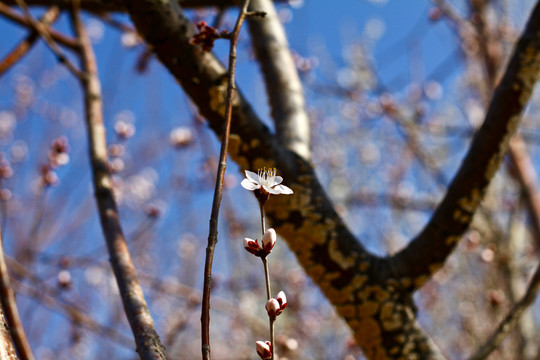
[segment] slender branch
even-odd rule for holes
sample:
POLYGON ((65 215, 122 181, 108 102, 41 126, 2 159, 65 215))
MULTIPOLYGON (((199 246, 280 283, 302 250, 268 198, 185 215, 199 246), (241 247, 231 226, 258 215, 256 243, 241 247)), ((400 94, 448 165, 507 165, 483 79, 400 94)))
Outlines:
POLYGON ((100 324, 94 319, 88 315, 86 311, 73 302, 69 302, 65 300, 61 300, 57 290, 46 284, 44 280, 40 278, 26 267, 13 259, 7 257, 7 262, 14 275, 15 280, 13 283, 14 287, 20 295, 34 299, 43 306, 58 314, 74 320, 82 327, 91 331, 97 335, 105 338, 127 347, 132 346, 133 340, 129 337, 121 333, 109 326, 100 324), (28 280, 30 284, 23 281, 18 279, 28 280))
MULTIPOLYGON (((24 16, 20 15, 8 6, 2 2, 0 2, 0 14, 12 21, 27 28, 34 29, 31 22, 24 16)), ((73 51, 77 51, 78 47, 77 43, 74 39, 70 38, 59 32, 53 29, 46 29, 51 38, 56 42, 64 46, 73 51)))
MULTIPOLYGON (((39 37, 39 34, 34 28, 29 35, 23 40, 7 55, 0 61, 0 77, 7 71, 25 55, 26 55, 36 41, 39 37)), ((46 26, 47 26, 54 22, 58 17, 59 13, 59 9, 56 7, 52 7, 38 20, 46 26)))
POLYGON ((266 229, 265 217, 264 210, 264 204, 263 204, 259 202, 260 212, 261 220, 261 224, 262 236, 264 236, 266 229))
POLYGON ((229 65, 227 92, 225 115, 225 121, 223 125, 223 136, 220 153, 215 186, 209 229, 208 243, 206 251, 201 318, 201 322, 202 356, 204 360, 210 359, 211 350, 210 341, 210 296, 212 279, 211 275, 214 251, 218 240, 217 235, 219 210, 222 197, 224 176, 227 164, 227 156, 232 115, 233 101, 236 89, 235 83, 236 51, 240 30, 246 15, 249 0, 245 0, 239 14, 233 31, 230 38, 229 65))
POLYGON ((0 228, 0 300, 7 322, 9 325, 9 331, 13 340, 13 343, 21 360, 33 360, 34 357, 20 318, 14 292, 10 284, 10 280, 5 258, 3 243, 2 231, 0 228))
POLYGON ((271 108, 271 112, 275 125, 277 137, 284 147, 298 154, 307 160, 311 159, 310 129, 309 120, 305 107, 305 102, 302 85, 292 56, 284 29, 279 19, 273 3, 269 0, 252 0, 250 8, 267 14, 263 17, 253 16, 248 18, 252 43, 265 80, 265 84, 271 108))
POLYGON ((90 41, 80 17, 80 11, 75 1, 71 13, 72 25, 81 45, 81 65, 85 74, 81 79, 85 99, 86 121, 89 137, 89 146, 95 192, 102 228, 108 247, 111 263, 123 302, 125 312, 132 329, 137 346, 137 350, 141 359, 166 359, 165 350, 155 329, 154 322, 149 311, 133 265, 127 244, 122 231, 116 203, 113 194, 112 183, 108 169, 108 159, 102 108, 101 86, 98 77, 95 56, 90 41))
POLYGON ((422 232, 404 249, 391 258, 396 272, 412 289, 420 288, 434 272, 441 267, 471 222, 473 215, 483 197, 489 183, 498 169, 508 148, 509 140, 518 127, 521 115, 530 98, 534 86, 540 75, 540 39, 537 34, 540 30, 540 4, 537 4, 532 12, 527 26, 516 48, 502 80, 494 94, 483 125, 478 131, 460 168, 448 189, 447 194, 422 232))
POLYGON ((510 331, 512 331, 523 313, 534 301, 540 287, 540 264, 536 269, 525 294, 521 300, 517 302, 500 324, 496 330, 484 345, 482 345, 468 360, 479 360, 484 359, 503 341, 510 331))
POLYGON ((74 65, 71 62, 62 52, 56 43, 52 38, 47 28, 44 24, 37 21, 31 14, 24 0, 16 0, 17 3, 21 8, 25 14, 27 20, 34 30, 36 30, 43 39, 52 52, 54 53, 60 63, 64 64, 68 70, 70 70, 72 74, 81 79, 82 74, 80 70, 74 65))

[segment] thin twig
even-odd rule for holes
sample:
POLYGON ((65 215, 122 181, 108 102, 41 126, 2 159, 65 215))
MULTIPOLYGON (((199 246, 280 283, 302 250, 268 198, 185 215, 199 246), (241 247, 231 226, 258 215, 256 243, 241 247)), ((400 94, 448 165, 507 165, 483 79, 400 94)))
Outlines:
POLYGON ((261 222, 262 236, 264 236, 266 230, 265 221, 264 206, 265 205, 259 202, 260 210, 261 222))
POLYGON ((532 278, 525 294, 521 300, 517 302, 504 319, 499 325, 497 329, 488 340, 485 344, 480 347, 475 354, 474 353, 468 360, 479 360, 484 359, 503 341, 510 331, 514 329, 515 326, 520 319, 524 311, 532 304, 535 299, 540 286, 540 265, 538 265, 532 278))
POLYGON ((223 189, 223 184, 226 167, 228 145, 232 114, 233 98, 236 90, 235 83, 236 48, 241 27, 245 17, 250 0, 245 0, 230 38, 229 67, 227 93, 225 120, 223 130, 223 138, 220 153, 220 159, 218 167, 209 228, 208 244, 206 250, 202 304, 201 319, 202 359, 209 360, 211 352, 210 341, 210 293, 212 280, 211 275, 214 251, 217 239, 218 218, 223 189))
POLYGON ((14 292, 10 284, 9 275, 5 259, 3 244, 2 231, 0 228, 0 301, 5 314, 6 320, 9 326, 9 331, 13 340, 13 343, 21 360, 33 360, 34 357, 20 318, 17 306, 14 292))
POLYGON ((108 159, 102 108, 101 86, 98 78, 96 59, 90 41, 80 17, 79 3, 75 1, 71 13, 72 25, 81 45, 80 55, 82 67, 85 74, 81 79, 85 99, 86 121, 89 137, 90 154, 95 192, 102 227, 110 255, 110 260, 122 298, 125 312, 132 329, 137 346, 137 350, 141 359, 166 359, 165 350, 155 329, 154 322, 151 316, 144 298, 121 226, 115 200, 113 194, 112 183, 108 169, 108 159))
MULTIPOLYGON (((271 294, 270 279, 268 261, 266 257, 262 257, 261 259, 263 263, 265 275, 265 281, 267 297, 267 301, 271 299, 271 294)), ((271 343, 271 359, 273 360, 274 358, 275 343, 274 338, 274 328, 275 316, 269 316, 270 341, 271 343)))
MULTIPOLYGON (((20 15, 8 6, 1 2, 0 3, 0 14, 10 20, 18 24, 26 27, 31 29, 35 29, 34 28, 29 20, 24 16, 20 15)), ((64 46, 69 49, 73 51, 77 51, 78 47, 77 42, 73 39, 68 37, 61 33, 51 28, 47 29, 48 33, 53 40, 59 44, 64 46)))
POLYGON ((31 25, 33 29, 35 29, 43 39, 52 52, 54 53, 60 63, 64 64, 68 70, 70 70, 77 78, 81 78, 83 75, 81 71, 65 56, 57 44, 52 38, 46 26, 35 19, 31 14, 24 0, 16 0, 17 4, 21 7, 28 21, 31 25))
MULTIPOLYGON (((34 28, 27 37, 23 40, 7 55, 0 61, 0 77, 7 71, 25 55, 26 55, 36 41, 39 37, 39 34, 34 28)), ((58 7, 52 7, 46 11, 39 21, 46 26, 54 22, 58 18, 59 12, 58 7)))

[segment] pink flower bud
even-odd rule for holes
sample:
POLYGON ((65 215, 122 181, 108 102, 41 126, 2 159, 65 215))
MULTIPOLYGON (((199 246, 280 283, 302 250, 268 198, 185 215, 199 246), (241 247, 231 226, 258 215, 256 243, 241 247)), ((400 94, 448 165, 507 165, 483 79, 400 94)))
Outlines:
POLYGON ((272 355, 271 350, 271 343, 268 341, 265 342, 261 341, 256 341, 256 349, 257 353, 263 360, 270 359, 272 355))
POLYGON ((276 242, 276 233, 274 229, 273 228, 269 228, 264 234, 262 240, 262 246, 264 250, 267 255, 271 252, 276 242))
POLYGON ((259 241, 248 238, 244 238, 244 247, 247 251, 256 256, 260 257, 263 252, 263 250, 258 243, 258 242, 259 241))
POLYGON ((280 291, 276 297, 277 298, 273 298, 269 299, 265 307, 269 316, 272 318, 277 316, 281 314, 286 307, 287 306, 287 302, 285 294, 283 291, 280 291))
POLYGON ((286 308, 287 304, 287 300, 284 292, 282 291, 281 291, 277 294, 276 299, 279 303, 280 304, 280 308, 281 312, 286 308))
POLYGON ((273 318, 280 314, 281 312, 280 307, 280 303, 274 298, 272 298, 268 300, 265 307, 269 316, 269 317, 273 318))

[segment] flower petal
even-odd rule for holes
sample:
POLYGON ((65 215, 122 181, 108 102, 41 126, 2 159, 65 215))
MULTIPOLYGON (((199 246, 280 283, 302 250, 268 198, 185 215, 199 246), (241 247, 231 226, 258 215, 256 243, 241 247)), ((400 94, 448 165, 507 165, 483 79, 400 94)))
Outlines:
POLYGON ((280 176, 275 176, 274 178, 273 185, 277 185, 281 183, 283 180, 284 179, 280 176))
POLYGON ((246 189, 252 191, 256 190, 260 188, 260 185, 257 183, 255 183, 248 179, 243 179, 241 183, 241 186, 246 189))
POLYGON ((245 170, 246 178, 255 183, 259 183, 259 177, 257 173, 252 172, 248 170, 245 170))
MULTIPOLYGON (((263 185, 262 185, 264 189, 265 190, 269 193, 272 194, 277 195, 282 193, 275 187, 271 187, 265 184, 263 185)), ((276 185, 279 186, 283 186, 281 185, 276 185)))
POLYGON ((283 185, 277 185, 273 187, 273 191, 274 190, 276 191, 271 193, 273 194, 293 194, 293 190, 288 187, 283 185))

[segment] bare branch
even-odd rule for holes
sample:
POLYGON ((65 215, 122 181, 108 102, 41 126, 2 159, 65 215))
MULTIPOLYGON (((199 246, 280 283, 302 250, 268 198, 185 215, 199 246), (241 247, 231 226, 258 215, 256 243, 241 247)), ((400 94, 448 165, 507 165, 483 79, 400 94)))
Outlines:
POLYGON ((111 263, 123 302, 125 312, 132 329, 137 346, 137 350, 141 359, 166 359, 166 353, 157 333, 141 289, 122 230, 115 200, 113 194, 112 183, 108 169, 108 159, 104 125, 103 121, 101 88, 97 73, 97 67, 94 53, 88 36, 80 18, 79 9, 75 8, 71 12, 72 24, 81 45, 81 61, 83 70, 85 74, 81 79, 85 99, 86 121, 89 137, 90 158, 92 167, 95 192, 102 227, 109 251, 111 263))
MULTIPOLYGON (((0 14, 12 21, 20 25, 33 29, 32 23, 25 17, 20 15, 9 7, 4 4, 5 3, 0 2, 0 14)), ((51 38, 56 42, 66 47, 71 50, 76 51, 78 50, 78 46, 76 41, 53 29, 48 29, 47 31, 51 38)))
POLYGON ((305 101, 302 87, 283 27, 278 18, 274 5, 271 0, 253 0, 250 6, 250 10, 267 13, 264 17, 252 17, 248 19, 252 43, 265 80, 265 84, 278 139, 283 146, 301 156, 307 160, 311 160, 310 134, 309 119, 305 107, 305 101))
MULTIPOLYGON (((26 55, 36 41, 39 37, 39 34, 35 29, 22 41, 6 56, 0 62, 0 77, 7 71, 25 55, 26 55)), ((45 26, 49 25, 55 21, 58 17, 59 13, 59 9, 56 7, 52 7, 44 14, 40 20, 45 26)))
MULTIPOLYGON (((10 284, 10 281, 4 253, 2 232, 0 228, 0 299, 7 322, 9 324, 8 329, 18 354, 22 360, 33 360, 34 357, 20 318, 14 292, 10 284)), ((4 359, 1 355, 0 358, 4 359)))
POLYGON ((478 131, 458 172, 451 184, 445 197, 424 229, 407 247, 392 258, 397 273, 407 285, 414 289, 419 287, 435 272, 440 268, 470 223, 473 215, 482 199, 490 181, 496 173, 506 153, 510 139, 518 127, 521 115, 530 97, 535 84, 540 75, 540 39, 537 34, 540 30, 540 7, 538 3, 533 11, 500 84, 494 94, 483 125, 478 131))
POLYGON ((65 65, 67 69, 71 71, 72 74, 79 78, 82 76, 80 70, 76 68, 66 56, 62 52, 56 43, 52 38, 47 28, 44 24, 37 21, 31 14, 24 0, 16 0, 17 4, 23 9, 27 20, 34 30, 38 32, 52 52, 55 54, 59 62, 65 65))
POLYGON ((237 55, 236 54, 238 39, 241 27, 244 21, 250 0, 245 0, 238 17, 233 31, 230 35, 229 70, 228 72, 227 93, 225 115, 225 120, 222 131, 223 137, 221 146, 214 193, 209 229, 208 244, 206 250, 202 304, 201 321, 202 356, 204 360, 209 360, 211 352, 210 339, 210 296, 212 279, 211 275, 214 251, 217 243, 218 223, 219 212, 222 196, 224 179, 227 163, 227 156, 232 115, 233 99, 236 94, 235 78, 236 62, 237 55))
POLYGON ((540 287, 540 264, 536 269, 525 294, 521 300, 517 302, 485 344, 480 347, 475 354, 474 353, 468 360, 478 360, 485 359, 505 338, 514 328, 523 313, 534 301, 540 287))

